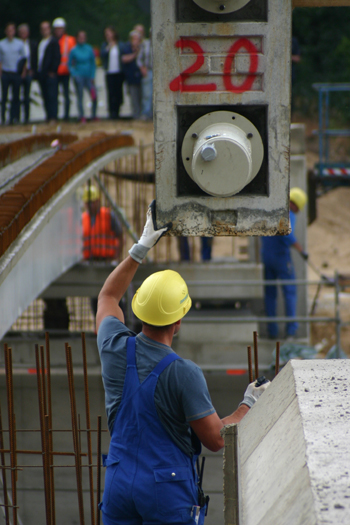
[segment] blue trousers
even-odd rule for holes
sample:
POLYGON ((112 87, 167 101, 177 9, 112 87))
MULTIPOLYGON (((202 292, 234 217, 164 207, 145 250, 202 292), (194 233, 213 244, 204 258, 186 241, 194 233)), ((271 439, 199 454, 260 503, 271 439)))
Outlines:
POLYGON ((10 72, 2 71, 1 82, 2 95, 1 108, 1 115, 2 123, 5 124, 6 122, 6 106, 8 95, 8 90, 11 85, 12 87, 12 96, 10 114, 10 124, 19 123, 20 106, 19 97, 20 88, 21 82, 21 75, 15 72, 10 72))
MULTIPOLYGON (((114 423, 108 455, 104 460, 106 471, 103 501, 100 507, 102 511, 104 525, 195 525, 194 508, 198 503, 198 478, 195 468, 197 455, 191 458, 182 452, 173 441, 160 422, 154 402, 154 394, 158 379, 164 369, 179 357, 175 353, 169 354, 159 362, 148 377, 140 384, 136 364, 135 338, 130 337, 127 342, 127 367, 122 400, 114 423)), ((200 509, 198 525, 204 525, 206 506, 200 509)))
MULTIPOLYGON (((295 280, 295 271, 290 257, 288 258, 275 257, 264 261, 265 269, 265 280, 274 280, 278 279, 285 280, 295 280)), ((297 308, 297 288, 295 284, 282 285, 285 308, 285 315, 288 317, 295 317, 297 308)), ((269 317, 276 317, 277 311, 277 287, 273 285, 267 285, 265 288, 265 305, 266 315, 269 317)), ((298 325, 295 321, 286 324, 286 336, 293 336, 297 333, 298 325)), ((269 337, 278 338, 278 325, 275 321, 268 324, 269 337)))
POLYGON ((153 74, 152 70, 148 70, 146 77, 142 78, 142 104, 141 115, 146 117, 149 119, 153 119, 153 74))
POLYGON ((79 117, 80 119, 84 117, 83 100, 83 94, 85 88, 88 92, 92 100, 91 118, 96 118, 96 113, 97 103, 96 90, 93 85, 91 78, 78 76, 74 77, 74 81, 76 89, 77 97, 77 101, 79 117))

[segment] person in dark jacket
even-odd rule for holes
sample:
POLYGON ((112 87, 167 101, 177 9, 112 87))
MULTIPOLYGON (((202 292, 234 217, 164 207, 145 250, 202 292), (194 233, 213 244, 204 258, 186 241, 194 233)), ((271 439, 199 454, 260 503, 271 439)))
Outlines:
POLYGON ((100 55, 103 66, 106 72, 106 81, 108 101, 109 118, 114 120, 119 118, 120 107, 123 102, 123 87, 124 75, 122 71, 121 56, 121 51, 118 34, 112 26, 105 27, 104 33, 106 41, 102 45, 100 55))
POLYGON ((129 41, 123 48, 121 60, 123 65, 123 69, 129 92, 131 98, 133 114, 133 119, 139 119, 141 114, 142 96, 142 75, 141 70, 137 62, 137 60, 141 47, 142 37, 138 31, 132 30, 129 35, 129 41))
POLYGON ((2 124, 6 124, 6 110, 9 87, 11 86, 12 90, 12 98, 10 108, 10 124, 17 124, 19 121, 19 95, 21 80, 21 73, 25 74, 24 67, 24 47, 22 41, 15 37, 16 31, 16 27, 14 23, 7 23, 5 30, 6 38, 0 40, 0 72, 2 96, 1 105, 1 116, 2 124))
POLYGON ((24 46, 26 59, 25 64, 26 68, 25 75, 22 76, 21 85, 23 89, 24 114, 25 118, 25 123, 28 123, 30 118, 30 93, 31 85, 32 81, 37 69, 37 44, 34 40, 30 39, 30 29, 28 25, 24 23, 19 25, 17 29, 18 35, 22 41, 24 46))
POLYGON ((45 21, 40 24, 40 30, 42 38, 38 46, 38 69, 37 76, 41 89, 47 121, 56 121, 58 112, 58 83, 57 72, 60 62, 61 57, 59 44, 58 40, 54 37, 52 35, 50 22, 45 21))

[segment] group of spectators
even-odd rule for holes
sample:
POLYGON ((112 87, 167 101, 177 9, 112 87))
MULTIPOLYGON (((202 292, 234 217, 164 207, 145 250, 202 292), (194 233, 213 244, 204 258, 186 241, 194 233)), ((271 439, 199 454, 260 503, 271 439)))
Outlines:
MULTIPOLYGON (((91 120, 97 119, 97 92, 95 84, 96 64, 96 54, 92 46, 87 43, 87 33, 81 29, 74 38, 66 33, 66 21, 62 18, 56 18, 52 24, 48 21, 43 21, 40 25, 41 40, 37 43, 30 38, 30 29, 27 23, 17 26, 13 23, 7 23, 5 30, 5 38, 0 41, 1 113, 1 124, 16 124, 20 122, 20 92, 22 87, 24 106, 24 122, 28 124, 30 117, 30 93, 32 80, 36 79, 39 83, 47 122, 58 121, 58 94, 61 85, 64 99, 64 120, 68 121, 70 116, 70 100, 69 85, 72 77, 76 92, 79 121, 85 122, 83 99, 84 90, 87 90, 91 99, 91 120), (8 95, 10 86, 13 91, 7 120, 8 95)), ((133 119, 151 120, 153 112, 152 101, 153 66, 150 39, 145 38, 145 29, 143 25, 137 24, 129 34, 129 41, 125 43, 120 42, 117 31, 111 26, 106 27, 104 31, 105 40, 100 51, 100 56, 105 72, 109 119, 119 119, 120 108, 123 103, 123 84, 126 82, 132 105, 132 115, 133 119)))

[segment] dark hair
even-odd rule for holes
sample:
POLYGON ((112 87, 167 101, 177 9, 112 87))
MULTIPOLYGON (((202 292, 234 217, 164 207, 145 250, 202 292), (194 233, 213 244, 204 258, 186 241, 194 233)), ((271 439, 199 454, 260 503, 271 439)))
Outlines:
POLYGON ((76 36, 77 38, 79 34, 83 32, 87 37, 87 32, 85 30, 81 29, 77 31, 76 36))
POLYGON ((16 24, 13 22, 8 22, 5 27, 5 32, 6 30, 9 26, 14 26, 15 30, 16 28, 16 24))
POLYGON ((176 323, 168 324, 170 325, 160 326, 152 325, 143 321, 142 320, 142 325, 147 327, 153 330, 159 330, 157 331, 167 330, 176 323))
POLYGON ((119 35, 115 28, 111 25, 107 26, 105 28, 106 31, 108 29, 109 30, 113 33, 114 37, 114 38, 117 42, 119 39, 119 35))

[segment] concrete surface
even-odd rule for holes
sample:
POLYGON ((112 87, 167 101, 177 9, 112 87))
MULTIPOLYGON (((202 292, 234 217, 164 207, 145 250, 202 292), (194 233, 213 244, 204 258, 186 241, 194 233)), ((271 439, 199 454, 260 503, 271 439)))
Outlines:
MULTIPOLYGON (((350 478, 349 474, 350 454, 349 448, 350 428, 350 394, 348 387, 350 364, 347 360, 316 360, 304 361, 292 360, 287 364, 268 389, 239 424, 238 429, 239 514, 239 525, 263 525, 268 524, 289 525, 350 524, 350 478)), ((226 486, 225 491, 229 498, 231 487, 226 486)), ((225 519, 226 525, 235 523, 225 519)))

